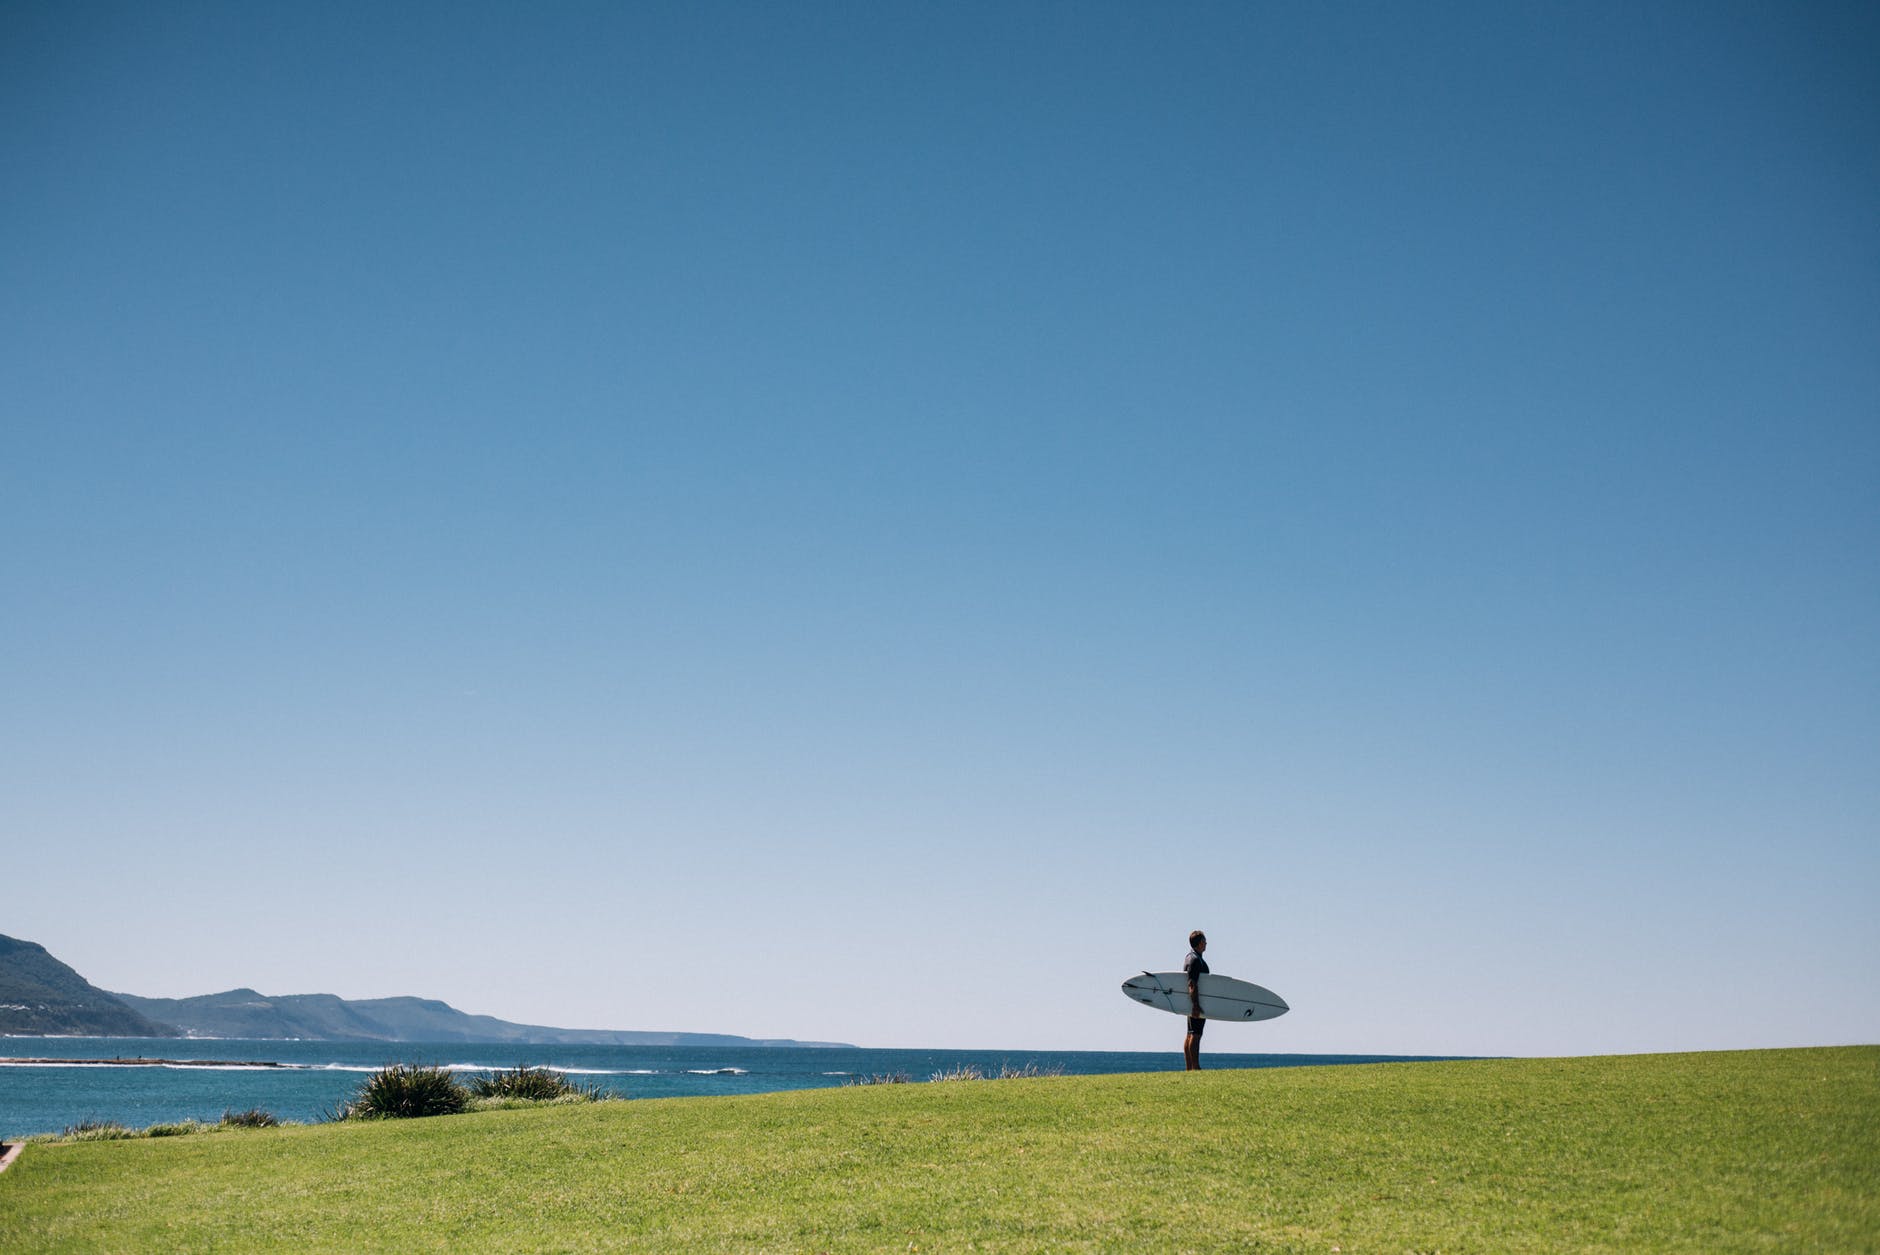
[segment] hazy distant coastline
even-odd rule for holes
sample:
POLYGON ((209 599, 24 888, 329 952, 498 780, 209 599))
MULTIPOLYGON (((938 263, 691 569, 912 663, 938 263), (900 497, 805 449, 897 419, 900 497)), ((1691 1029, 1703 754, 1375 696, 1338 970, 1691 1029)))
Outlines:
POLYGON ((0 1036, 413 1042, 542 1045, 852 1048, 845 1043, 667 1031, 570 1029, 517 1023, 462 1012, 439 1000, 409 997, 351 1000, 328 994, 268 996, 247 988, 181 999, 150 998, 101 990, 36 943, 0 936, 0 1036))
POLYGON ((740 1046, 843 1047, 845 1043, 752 1038, 739 1035, 639 1030, 588 1030, 513 1023, 489 1016, 468 1014, 437 1000, 409 997, 351 1000, 328 994, 266 996, 248 988, 183 999, 155 999, 120 993, 111 995, 149 1019, 177 1027, 187 1038, 276 1039, 653 1046, 740 1046))

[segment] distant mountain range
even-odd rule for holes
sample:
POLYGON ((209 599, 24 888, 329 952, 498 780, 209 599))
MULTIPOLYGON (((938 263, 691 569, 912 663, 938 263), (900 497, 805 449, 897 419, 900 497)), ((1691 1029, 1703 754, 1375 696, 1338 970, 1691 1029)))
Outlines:
POLYGON ((194 1037, 415 1042, 468 1042, 527 1044, 671 1046, 840 1046, 844 1043, 749 1038, 736 1035, 624 1030, 584 1030, 520 1024, 461 1012, 440 1001, 410 997, 350 1000, 327 994, 265 996, 249 988, 182 999, 149 998, 100 990, 37 944, 0 936, 0 1035, 68 1035, 142 1037, 194 1037))
POLYGON ((108 992, 94 986, 39 945, 0 935, 0 1035, 74 1035, 172 1037, 183 1035, 176 1027, 150 1020, 108 992))

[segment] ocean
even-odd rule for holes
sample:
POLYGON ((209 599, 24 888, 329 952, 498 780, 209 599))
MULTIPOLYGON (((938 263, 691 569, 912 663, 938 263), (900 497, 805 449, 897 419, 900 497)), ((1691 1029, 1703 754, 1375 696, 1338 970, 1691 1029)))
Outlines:
MULTIPOLYGON (((1073 1075, 1180 1070, 1180 1052, 1005 1051, 776 1047, 525 1046, 481 1043, 395 1043, 260 1040, 0 1037, 0 1059, 96 1060, 92 1062, 0 1063, 0 1138, 59 1132, 84 1120, 113 1121, 135 1128, 192 1118, 213 1122, 228 1110, 266 1109, 282 1121, 318 1122, 354 1093, 367 1074, 393 1062, 437 1065, 465 1074, 525 1065, 552 1067, 631 1099, 742 1094, 839 1086, 868 1076, 903 1073, 915 1081, 969 1065, 986 1072, 1029 1065, 1073 1075), (117 1063, 132 1058, 221 1061, 282 1066, 198 1067, 117 1063)), ((1204 1067, 1258 1068, 1422 1060, 1430 1056, 1205 1053, 1204 1067)))

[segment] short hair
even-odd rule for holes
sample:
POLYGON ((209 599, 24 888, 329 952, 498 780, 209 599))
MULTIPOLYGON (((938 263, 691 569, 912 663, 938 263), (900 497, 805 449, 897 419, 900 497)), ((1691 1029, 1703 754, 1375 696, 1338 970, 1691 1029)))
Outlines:
POLYGON ((1190 933, 1188 938, 1191 948, 1201 942, 1206 940, 1204 932, 1200 930, 1195 930, 1190 933))

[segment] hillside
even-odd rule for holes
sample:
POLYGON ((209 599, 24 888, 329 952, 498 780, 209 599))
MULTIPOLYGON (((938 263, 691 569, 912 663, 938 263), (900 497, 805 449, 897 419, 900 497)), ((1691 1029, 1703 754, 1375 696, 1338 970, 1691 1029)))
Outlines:
POLYGON ((0 1034, 169 1037, 179 1035, 177 1030, 163 1023, 153 1021, 109 993, 95 987, 67 965, 50 955, 40 944, 0 935, 0 1034))
POLYGON ((158 999, 119 993, 116 997, 150 1018, 174 1025, 190 1036, 234 1038, 607 1045, 690 1046, 833 1045, 829 1043, 749 1038, 735 1035, 623 1030, 584 1030, 512 1023, 491 1016, 466 1014, 441 1001, 411 997, 350 1000, 327 994, 267 996, 246 988, 182 999, 158 999))
POLYGON ((407 1042, 461 1042, 562 1045, 717 1046, 841 1046, 845 1043, 752 1038, 734 1035, 660 1031, 568 1029, 512 1023, 488 1016, 467 1014, 437 1000, 408 997, 350 1000, 327 994, 267 996, 246 988, 181 999, 149 998, 99 989, 36 943, 0 936, 0 1036, 195 1037, 407 1042))
POLYGON ((1735 1252, 1880 1251, 1880 1048, 1865 1047, 1582 1059, 1502 1060, 906 1084, 722 1098, 658 1100, 123 1141, 30 1146, 0 1181, 0 1250, 145 1250, 336 1251, 381 1250, 966 1251, 1232 1251, 1735 1252))

